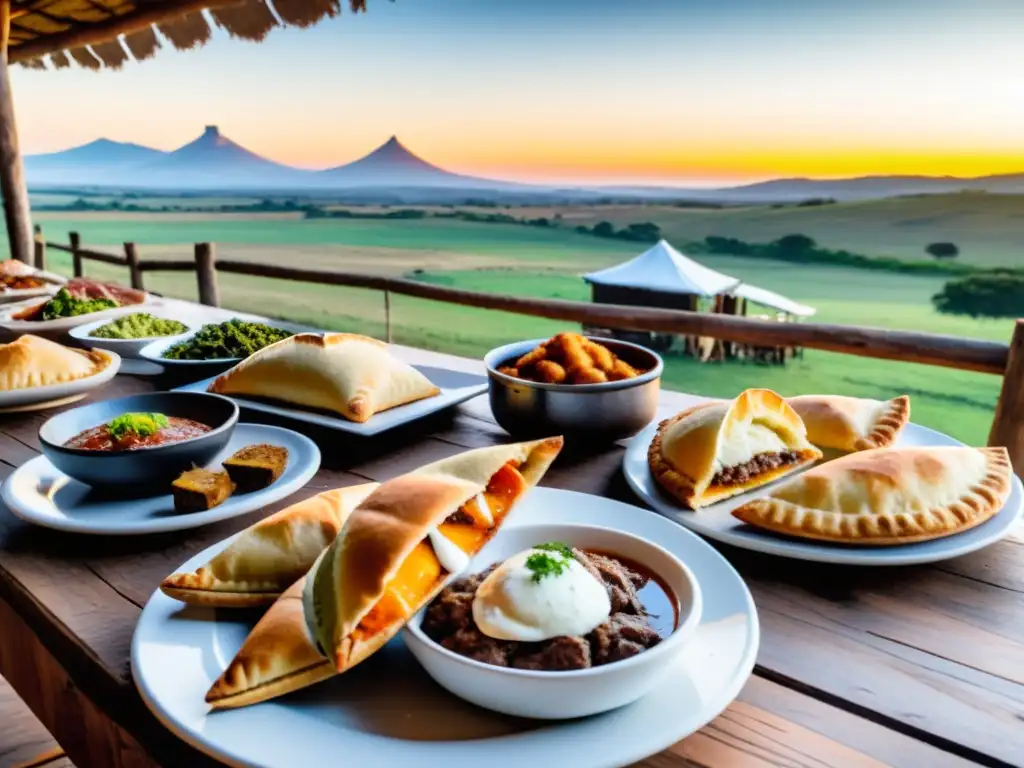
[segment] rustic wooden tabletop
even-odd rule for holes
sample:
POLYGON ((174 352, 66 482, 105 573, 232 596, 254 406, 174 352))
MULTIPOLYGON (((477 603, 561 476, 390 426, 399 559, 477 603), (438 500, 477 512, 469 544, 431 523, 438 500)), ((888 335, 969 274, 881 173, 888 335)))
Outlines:
MULTIPOLYGON (((1018 531, 1004 541, 972 555, 932 566, 869 570, 797 562, 719 546, 750 585, 759 613, 763 637, 755 673, 735 703, 704 729, 641 764, 650 768, 681 766, 907 766, 918 768, 963 765, 1018 766, 1024 764, 1024 532, 1018 531)), ((195 531, 146 537, 108 538, 67 535, 24 524, 0 507, 0 672, 47 726, 78 768, 134 766, 202 766, 214 764, 161 726, 141 702, 130 678, 129 647, 139 612, 161 579, 193 554, 252 523, 268 510, 195 531)), ((449 454, 507 440, 481 397, 445 414, 375 438, 351 441, 301 426, 323 448, 323 467, 307 486, 275 509, 326 489, 371 480, 382 481, 449 454)), ((621 474, 622 446, 609 446, 561 456, 542 484, 635 502, 621 474)), ((56 411, 0 415, 0 480, 39 452, 37 428, 56 411)), ((119 375, 93 398, 108 398, 168 387, 165 380, 119 375)), ((479 362, 399 347, 398 354, 411 362, 481 371, 479 362)), ((673 412, 693 399, 663 392, 663 410, 673 412)))

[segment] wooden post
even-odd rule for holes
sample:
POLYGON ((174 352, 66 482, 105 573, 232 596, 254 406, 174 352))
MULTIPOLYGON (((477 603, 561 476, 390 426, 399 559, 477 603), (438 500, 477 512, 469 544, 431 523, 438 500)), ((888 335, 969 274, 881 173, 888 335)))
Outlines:
POLYGON ((1024 319, 1017 319, 1010 346, 1007 365, 1004 373, 1001 392, 996 409, 993 423, 988 442, 989 446, 1006 446, 1012 465, 1017 475, 1024 480, 1024 319))
POLYGON ((392 341, 391 318, 391 300, 390 291, 384 290, 385 312, 386 340, 389 345, 392 341))
POLYGON ((81 254, 79 253, 80 245, 80 238, 79 233, 73 231, 69 233, 69 242, 72 253, 73 273, 73 277, 83 277, 83 266, 81 254))
POLYGON ((11 0, 0 0, 0 192, 2 193, 11 257, 31 265, 33 257, 33 243, 29 200, 15 122, 14 105, 8 69, 8 44, 11 14, 11 0))
POLYGON ((133 242, 125 242, 124 245, 125 254, 130 273, 130 284, 133 289, 141 290, 145 290, 142 272, 139 263, 139 257, 137 244, 133 242))
POLYGON ((195 254, 198 290, 199 300, 201 304, 214 307, 220 307, 219 288, 217 278, 215 248, 213 243, 195 243, 195 254))

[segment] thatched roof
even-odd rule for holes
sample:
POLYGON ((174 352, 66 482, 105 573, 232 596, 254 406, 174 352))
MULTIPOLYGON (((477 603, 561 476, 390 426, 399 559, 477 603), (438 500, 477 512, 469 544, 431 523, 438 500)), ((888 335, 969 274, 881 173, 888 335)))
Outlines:
MULTIPOLYGON (((96 70, 106 67, 116 69, 132 58, 142 60, 153 57, 162 44, 156 30, 176 49, 189 49, 205 44, 211 37, 209 18, 233 37, 260 42, 274 27, 287 26, 307 27, 341 12, 341 0, 12 0, 9 47, 9 61, 38 69, 69 67, 71 58, 81 66, 96 70)), ((365 10, 366 0, 348 0, 352 12, 365 10)))

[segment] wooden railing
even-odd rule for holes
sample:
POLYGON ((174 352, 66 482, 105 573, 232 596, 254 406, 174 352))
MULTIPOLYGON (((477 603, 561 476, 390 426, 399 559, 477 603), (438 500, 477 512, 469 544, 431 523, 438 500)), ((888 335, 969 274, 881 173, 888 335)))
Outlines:
POLYGON ((292 267, 233 260, 216 260, 214 243, 195 243, 193 260, 141 260, 136 243, 124 243, 124 256, 82 247, 78 233, 71 232, 69 245, 45 242, 37 230, 35 255, 37 267, 45 268, 45 248, 71 253, 74 274, 81 277, 85 259, 128 268, 131 287, 144 290, 144 273, 162 271, 193 271, 196 275, 200 303, 220 307, 219 272, 322 284, 379 290, 383 292, 387 341, 391 341, 391 293, 472 307, 509 312, 600 327, 709 337, 757 346, 803 347, 864 357, 894 360, 1002 375, 1002 387, 988 444, 1007 446, 1018 474, 1024 474, 1024 319, 1016 322, 1011 344, 935 334, 817 323, 780 323, 728 315, 513 296, 458 289, 394 277, 292 267))

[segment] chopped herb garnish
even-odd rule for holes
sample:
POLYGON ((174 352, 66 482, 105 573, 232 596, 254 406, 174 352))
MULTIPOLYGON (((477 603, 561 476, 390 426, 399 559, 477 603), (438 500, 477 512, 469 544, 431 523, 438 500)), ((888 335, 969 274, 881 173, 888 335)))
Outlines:
POLYGON ((528 557, 525 563, 526 567, 533 572, 531 579, 534 583, 539 583, 545 576, 557 576, 563 573, 569 566, 574 557, 572 549, 567 545, 560 542, 549 542, 532 547, 538 551, 528 557))
POLYGON ((158 413, 127 413, 113 419, 107 423, 107 431, 113 439, 119 440, 129 433, 134 433, 141 437, 146 437, 156 433, 161 429, 169 425, 169 420, 165 415, 158 413))

